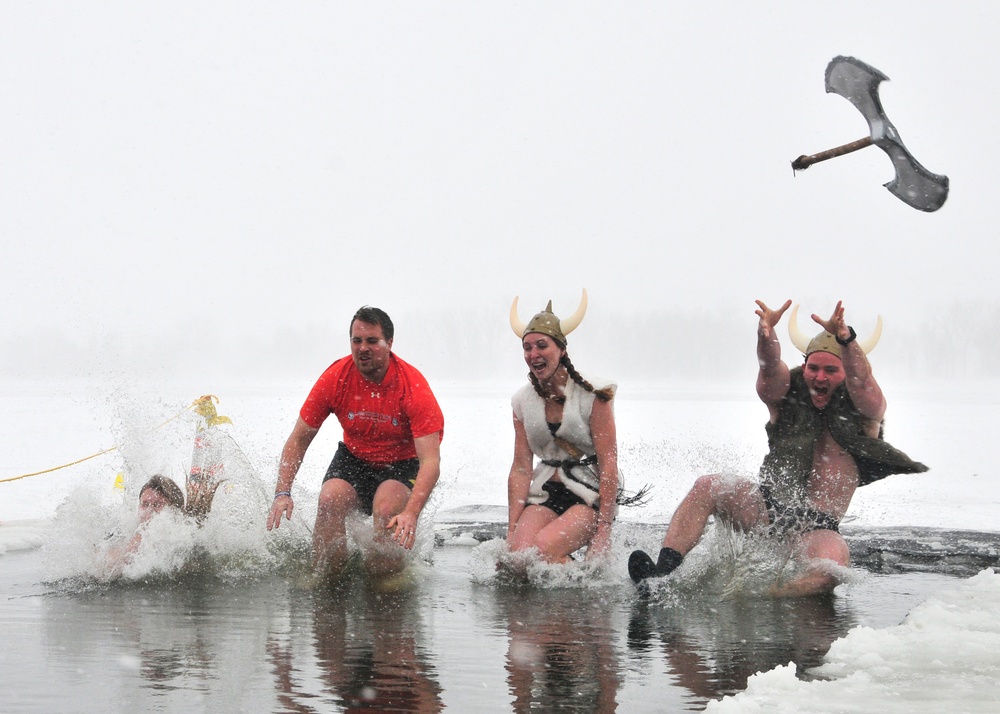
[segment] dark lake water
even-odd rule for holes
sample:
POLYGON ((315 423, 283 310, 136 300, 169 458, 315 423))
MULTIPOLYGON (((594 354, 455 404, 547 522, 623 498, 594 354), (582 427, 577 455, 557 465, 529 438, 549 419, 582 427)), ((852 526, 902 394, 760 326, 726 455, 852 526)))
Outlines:
POLYGON ((374 584, 358 577, 335 589, 305 590, 294 575, 270 573, 240 578, 209 571, 141 582, 81 586, 78 582, 44 583, 39 551, 9 553, 0 558, 1 712, 93 712, 97 711, 238 712, 402 711, 511 712, 533 711, 622 712, 700 711, 708 700, 743 690, 748 675, 794 661, 802 677, 820 661, 832 642, 856 626, 884 627, 898 624, 910 609, 957 578, 971 575, 996 548, 996 535, 885 532, 854 539, 856 579, 830 597, 780 601, 691 590, 638 592, 626 578, 613 577, 592 582, 564 577, 523 585, 493 578, 490 544, 434 547, 432 564, 417 563, 402 582, 374 584))

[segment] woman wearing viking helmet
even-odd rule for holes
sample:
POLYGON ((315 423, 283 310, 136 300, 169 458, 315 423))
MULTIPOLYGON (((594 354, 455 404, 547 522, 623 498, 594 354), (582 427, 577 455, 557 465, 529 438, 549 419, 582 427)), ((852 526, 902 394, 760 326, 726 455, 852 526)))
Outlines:
POLYGON ((516 297, 510 311, 511 328, 522 341, 524 359, 529 369, 529 384, 517 391, 512 398, 515 437, 514 454, 508 482, 509 519, 507 541, 511 552, 536 548, 544 560, 551 563, 567 562, 572 552, 589 544, 588 558, 609 553, 612 523, 617 509, 618 480, 616 430, 612 402, 617 385, 609 382, 587 381, 576 371, 567 354, 567 335, 581 323, 588 303, 585 289, 578 310, 562 321, 552 311, 551 302, 525 325, 519 320, 516 297))

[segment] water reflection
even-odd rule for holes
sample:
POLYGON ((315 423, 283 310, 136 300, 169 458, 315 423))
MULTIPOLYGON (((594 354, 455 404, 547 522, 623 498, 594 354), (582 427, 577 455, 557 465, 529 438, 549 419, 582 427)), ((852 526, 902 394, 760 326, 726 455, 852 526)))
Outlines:
POLYGON ((627 637, 630 656, 639 664, 652 664, 662 653, 666 673, 690 693, 689 703, 702 707, 707 701, 744 690, 748 676, 794 662, 800 677, 808 669, 819 665, 834 640, 845 635, 856 623, 844 600, 829 594, 819 597, 780 600, 766 599, 743 599, 727 601, 686 601, 669 604, 639 598, 632 606, 627 637))
MULTIPOLYGON (((514 587, 473 581, 467 576, 472 553, 464 549, 439 549, 435 563, 399 591, 385 591, 356 582, 340 590, 306 591, 278 575, 230 583, 209 577, 114 585, 77 592, 60 591, 8 599, 0 612, 10 645, 0 657, 14 678, 7 692, 19 696, 19 706, 0 705, 1 710, 241 711, 312 712, 369 710, 411 712, 466 711, 496 712, 555 711, 593 712, 700 711, 707 701, 744 690, 748 676, 794 661, 800 676, 819 663, 833 641, 858 624, 892 625, 945 579, 911 575, 864 580, 834 597, 795 600, 721 599, 710 590, 674 591, 640 599, 631 583, 617 580, 514 587)), ((0 569, 0 590, 7 584, 0 569)))
POLYGON ((419 591, 411 586, 396 590, 386 590, 370 584, 355 582, 336 588, 301 595, 293 599, 289 632, 270 634, 266 648, 275 676, 278 699, 286 712, 318 711, 315 692, 308 675, 315 670, 327 704, 331 701, 346 711, 438 712, 442 710, 441 689, 425 643, 419 591), (308 631, 312 650, 303 650, 300 635, 308 631))
POLYGON ((507 629, 508 641, 505 669, 514 712, 549 711, 611 712, 616 710, 616 700, 620 685, 621 658, 615 643, 615 628, 612 621, 612 610, 600 594, 577 588, 542 589, 522 588, 501 588, 490 592, 493 608, 492 616, 499 619, 499 627, 507 629))
MULTIPOLYGON (((43 671, 74 693, 72 698, 81 711, 92 708, 125 711, 174 710, 198 700, 208 709, 226 710, 252 708, 253 701, 260 701, 259 655, 266 633, 266 623, 276 591, 262 582, 252 598, 216 580, 178 579, 90 589, 84 592, 50 593, 39 601, 44 609, 43 671)), ((65 705, 48 709, 36 695, 35 710, 67 710, 65 705)))

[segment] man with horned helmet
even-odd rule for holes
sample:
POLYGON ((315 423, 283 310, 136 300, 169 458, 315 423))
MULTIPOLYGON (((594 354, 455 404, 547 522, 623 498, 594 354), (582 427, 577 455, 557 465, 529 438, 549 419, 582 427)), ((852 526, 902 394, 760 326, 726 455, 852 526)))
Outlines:
POLYGON ((862 345, 846 322, 841 301, 829 319, 811 316, 824 330, 808 343, 799 334, 793 309, 789 330, 793 343, 806 357, 803 365, 790 370, 782 360, 774 329, 791 302, 774 311, 758 300, 758 394, 771 415, 766 428, 770 447, 760 470, 759 483, 714 475, 699 477, 671 519, 657 562, 643 551, 634 551, 629 558, 629 574, 635 581, 672 572, 698 541, 710 516, 718 516, 740 530, 760 529, 775 537, 792 538, 805 567, 802 575, 774 590, 775 595, 800 596, 833 590, 839 580, 827 561, 845 568, 849 563, 849 549, 838 528, 857 488, 894 473, 916 473, 928 470, 882 440, 882 420, 887 405, 866 356, 878 340, 881 323, 872 337, 862 345))
POLYGON ((536 548, 545 561, 555 563, 567 562, 573 552, 589 543, 588 556, 606 555, 610 547, 611 528, 617 509, 618 481, 616 433, 612 401, 617 386, 613 383, 586 379, 577 372, 567 354, 567 335, 580 325, 588 303, 585 289, 578 310, 562 321, 553 313, 551 301, 525 325, 519 320, 516 297, 510 311, 511 328, 521 341, 530 383, 515 393, 512 399, 515 439, 513 460, 508 479, 509 519, 507 541, 511 552, 536 548))
MULTIPOLYGON (((349 558, 345 518, 354 510, 373 516, 377 543, 388 539, 408 550, 414 548, 418 519, 440 475, 440 444, 443 434, 444 416, 423 374, 391 352, 395 327, 386 312, 366 305, 357 311, 350 322, 351 355, 335 361, 316 382, 300 411, 299 418, 282 451, 275 497, 267 519, 267 530, 279 527, 282 515, 290 519, 294 508, 290 489, 309 446, 329 414, 336 414, 345 435, 328 469, 321 488, 313 538, 315 574, 319 577, 338 574, 349 558)), ((387 542, 368 557, 366 567, 375 575, 391 575, 404 567, 403 554, 387 542)))

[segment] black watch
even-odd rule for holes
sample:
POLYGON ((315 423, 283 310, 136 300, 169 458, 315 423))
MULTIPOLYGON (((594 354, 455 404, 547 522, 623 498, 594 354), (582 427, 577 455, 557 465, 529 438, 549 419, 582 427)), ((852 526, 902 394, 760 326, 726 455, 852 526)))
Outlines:
POLYGON ((855 340, 857 336, 855 331, 853 327, 848 326, 849 333, 850 333, 849 337, 845 339, 841 339, 839 335, 835 335, 835 339, 838 344, 845 346, 849 344, 855 340))

